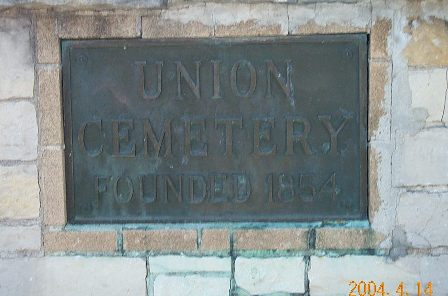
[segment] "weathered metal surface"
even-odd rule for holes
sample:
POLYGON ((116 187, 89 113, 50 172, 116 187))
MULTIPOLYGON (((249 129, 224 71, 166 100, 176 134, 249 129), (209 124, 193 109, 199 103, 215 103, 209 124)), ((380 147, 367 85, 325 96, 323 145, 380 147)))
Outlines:
POLYGON ((365 219, 367 215, 366 97, 367 85, 367 40, 364 34, 275 38, 168 40, 159 41, 125 40, 63 41, 63 83, 68 217, 71 223, 179 222, 234 221, 309 221, 349 219, 365 219))

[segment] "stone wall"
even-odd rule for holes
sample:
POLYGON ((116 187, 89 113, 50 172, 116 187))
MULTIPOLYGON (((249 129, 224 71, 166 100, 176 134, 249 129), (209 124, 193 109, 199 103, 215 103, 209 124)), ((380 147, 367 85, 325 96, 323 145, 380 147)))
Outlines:
POLYGON ((417 295, 417 282, 433 282, 433 295, 448 295, 448 136, 446 106, 448 87, 448 3, 443 1, 321 1, 313 0, 208 2, 191 0, 144 1, 90 0, 0 1, 0 295, 122 295, 145 296, 193 295, 349 295, 350 281, 383 283, 391 296, 402 281, 410 295, 417 295), (280 223, 133 225, 96 225, 82 226, 66 225, 64 165, 64 141, 62 128, 60 39, 274 36, 364 32, 369 33, 369 220, 346 223, 280 223))

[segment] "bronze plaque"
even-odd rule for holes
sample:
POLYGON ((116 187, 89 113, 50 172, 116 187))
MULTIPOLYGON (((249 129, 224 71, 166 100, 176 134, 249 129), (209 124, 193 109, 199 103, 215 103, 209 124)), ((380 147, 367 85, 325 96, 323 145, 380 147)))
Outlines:
POLYGON ((261 222, 342 220, 367 218, 367 117, 366 104, 367 82, 367 36, 362 34, 236 39, 144 40, 104 40, 62 41, 64 118, 66 154, 67 205, 69 223, 228 222, 261 222))

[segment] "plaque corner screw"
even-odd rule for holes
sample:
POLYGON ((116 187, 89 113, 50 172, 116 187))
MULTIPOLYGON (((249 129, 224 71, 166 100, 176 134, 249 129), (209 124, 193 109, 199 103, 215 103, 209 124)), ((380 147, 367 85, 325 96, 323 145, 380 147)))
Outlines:
POLYGON ((353 56, 353 51, 351 49, 347 48, 344 53, 344 55, 348 58, 352 58, 353 56))
POLYGON ((87 63, 88 59, 86 55, 84 54, 80 54, 77 59, 78 63, 83 65, 87 63))

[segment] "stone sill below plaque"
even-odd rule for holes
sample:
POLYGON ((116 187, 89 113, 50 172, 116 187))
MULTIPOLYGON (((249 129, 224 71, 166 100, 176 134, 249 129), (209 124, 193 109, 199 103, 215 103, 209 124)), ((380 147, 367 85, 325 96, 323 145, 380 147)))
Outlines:
POLYGON ((223 255, 234 254, 252 255, 273 254, 298 254, 307 255, 327 253, 343 255, 355 251, 361 254, 382 254, 388 251, 379 246, 385 238, 382 234, 374 231, 370 228, 367 221, 352 221, 347 223, 335 223, 324 225, 320 223, 212 223, 200 225, 196 224, 132 224, 124 226, 116 224, 108 225, 68 225, 60 229, 48 229, 43 236, 43 245, 46 253, 69 254, 105 254, 120 256, 139 256, 149 254, 219 254, 223 255))

